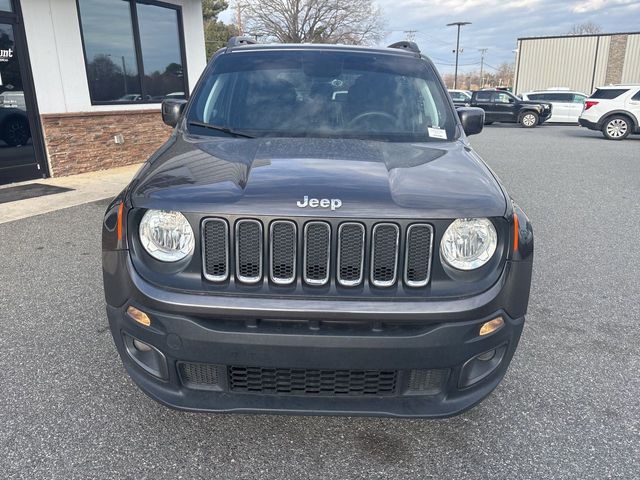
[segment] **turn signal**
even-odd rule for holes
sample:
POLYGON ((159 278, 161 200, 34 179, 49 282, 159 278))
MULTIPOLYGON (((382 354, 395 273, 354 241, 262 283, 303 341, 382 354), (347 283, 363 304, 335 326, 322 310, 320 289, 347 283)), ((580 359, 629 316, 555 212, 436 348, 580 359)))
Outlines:
POLYGON ((151 322, 150 318, 147 314, 132 306, 129 306, 127 310, 127 315, 137 322, 144 326, 150 326, 151 322))
POLYGON ((117 238, 120 243, 123 239, 123 233, 124 211, 124 202, 120 204, 117 213, 117 238))
POLYGON ((481 336, 485 336, 494 332, 501 328, 504 324, 502 317, 498 317, 483 324, 480 329, 479 334, 481 336))

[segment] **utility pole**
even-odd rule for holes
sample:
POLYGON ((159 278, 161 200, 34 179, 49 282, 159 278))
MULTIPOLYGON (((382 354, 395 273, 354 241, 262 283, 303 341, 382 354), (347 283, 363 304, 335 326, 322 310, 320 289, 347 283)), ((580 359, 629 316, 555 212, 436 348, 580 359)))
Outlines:
POLYGON ((471 24, 471 22, 453 22, 446 25, 449 26, 457 26, 457 32, 456 51, 455 49, 456 55, 455 63, 454 84, 454 89, 457 89, 457 80, 458 68, 459 54, 459 50, 460 30, 462 26, 471 24))
POLYGON ((236 24, 238 32, 238 35, 243 35, 242 16, 242 7, 241 2, 242 1, 238 0, 236 2, 236 24))
POLYGON ((406 40, 410 41, 414 41, 416 36, 417 30, 404 30, 403 33, 405 34, 406 40))
POLYGON ((478 49, 481 53, 481 58, 480 77, 480 84, 481 82, 480 88, 483 88, 484 84, 483 70, 484 60, 485 53, 486 53, 488 49, 486 48, 480 48, 482 49, 478 49))

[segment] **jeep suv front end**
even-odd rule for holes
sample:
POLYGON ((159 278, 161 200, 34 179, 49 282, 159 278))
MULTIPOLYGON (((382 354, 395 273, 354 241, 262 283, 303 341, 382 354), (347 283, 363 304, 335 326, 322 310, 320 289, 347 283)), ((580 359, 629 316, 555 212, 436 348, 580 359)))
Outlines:
MULTIPOLYGON (((521 336, 528 301, 533 258, 533 237, 530 222, 466 141, 462 124, 433 65, 416 51, 309 45, 285 46, 246 45, 224 49, 214 57, 187 106, 180 105, 179 121, 171 139, 146 164, 106 212, 103 231, 103 266, 107 311, 114 340, 129 375, 151 397, 171 407, 201 411, 437 417, 457 414, 482 401, 502 380, 521 336)), ((465 124, 478 113, 467 108, 459 114, 465 124)))

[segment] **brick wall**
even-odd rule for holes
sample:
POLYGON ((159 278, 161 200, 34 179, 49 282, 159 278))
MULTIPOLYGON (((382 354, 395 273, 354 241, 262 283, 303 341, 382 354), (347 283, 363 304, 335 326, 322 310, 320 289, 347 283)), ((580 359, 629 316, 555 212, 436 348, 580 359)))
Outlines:
POLYGON ((610 42, 605 80, 604 84, 616 84, 621 82, 626 52, 628 37, 628 35, 613 35, 610 42))
POLYGON ((43 133, 51 168, 52 176, 57 177, 127 165, 142 162, 167 140, 172 130, 162 122, 160 112, 156 110, 130 111, 53 114, 42 115, 43 133), (116 144, 113 137, 122 134, 124 140, 124 144, 116 144))

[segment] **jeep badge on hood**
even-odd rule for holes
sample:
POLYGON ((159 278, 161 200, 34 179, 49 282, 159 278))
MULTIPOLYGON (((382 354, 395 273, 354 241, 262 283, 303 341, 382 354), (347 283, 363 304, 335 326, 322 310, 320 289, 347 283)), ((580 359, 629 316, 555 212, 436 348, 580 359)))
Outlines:
POLYGON ((321 208, 329 208, 333 210, 339 209, 342 205, 342 201, 339 199, 324 199, 310 198, 305 195, 303 201, 298 201, 297 204, 298 207, 303 208, 309 207, 314 208, 320 207, 321 208))

